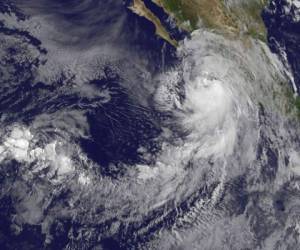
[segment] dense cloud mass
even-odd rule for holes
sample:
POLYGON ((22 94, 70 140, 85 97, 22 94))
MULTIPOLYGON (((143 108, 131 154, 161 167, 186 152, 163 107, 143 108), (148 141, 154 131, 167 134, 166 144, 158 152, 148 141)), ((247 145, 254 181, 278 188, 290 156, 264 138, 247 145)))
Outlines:
POLYGON ((31 249, 251 249, 296 249, 299 244, 299 194, 300 157, 299 124, 295 120, 295 112, 291 106, 288 86, 295 84, 287 65, 262 42, 251 38, 246 41, 230 39, 203 29, 194 31, 190 37, 181 42, 177 50, 171 49, 172 63, 165 65, 164 50, 158 52, 139 45, 137 40, 145 35, 129 14, 118 15, 122 5, 108 2, 102 6, 98 1, 82 1, 66 10, 64 4, 55 1, 45 10, 46 0, 26 7, 23 1, 16 1, 16 10, 6 0, 0 11, 1 76, 0 97, 0 218, 4 225, 0 227, 0 244, 6 249, 26 248, 31 249), (109 17, 98 16, 94 9, 111 6, 116 8, 109 17), (128 21, 137 35, 123 33, 123 21, 128 21), (97 32, 98 26, 108 22, 107 27, 97 32), (77 17, 70 22, 63 18, 69 15, 77 17), (151 59, 158 64, 151 66, 151 59), (56 29, 59 20, 63 23, 56 29), (165 69, 157 70, 162 64, 165 69), (81 42, 83 36, 88 42, 81 42))

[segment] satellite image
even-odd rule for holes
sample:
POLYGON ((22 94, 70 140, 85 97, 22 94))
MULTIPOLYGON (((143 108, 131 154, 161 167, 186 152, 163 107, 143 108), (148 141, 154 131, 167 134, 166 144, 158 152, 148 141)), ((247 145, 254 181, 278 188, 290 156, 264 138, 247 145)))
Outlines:
POLYGON ((300 0, 0 0, 0 250, 300 250, 300 0))

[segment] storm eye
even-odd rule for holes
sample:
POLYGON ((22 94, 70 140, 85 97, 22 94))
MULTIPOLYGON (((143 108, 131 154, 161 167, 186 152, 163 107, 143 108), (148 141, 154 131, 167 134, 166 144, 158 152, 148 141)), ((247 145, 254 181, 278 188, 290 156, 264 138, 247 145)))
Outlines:
POLYGON ((283 212, 285 211, 285 208, 284 201, 279 199, 275 201, 274 206, 276 210, 283 212))

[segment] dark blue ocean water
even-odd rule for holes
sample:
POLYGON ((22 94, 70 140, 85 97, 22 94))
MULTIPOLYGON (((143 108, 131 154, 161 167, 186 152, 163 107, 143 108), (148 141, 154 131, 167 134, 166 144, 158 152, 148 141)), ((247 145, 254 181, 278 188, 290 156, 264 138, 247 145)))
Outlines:
POLYGON ((262 15, 268 31, 268 42, 270 47, 273 52, 279 54, 281 50, 285 51, 289 63, 294 76, 297 87, 299 94, 300 88, 300 22, 293 22, 293 12, 287 15, 284 10, 284 6, 287 5, 286 1, 276 0, 272 1, 268 8, 263 11, 262 15))
MULTIPOLYGON (((63 74, 51 84, 35 80, 35 69, 45 64, 49 53, 43 39, 35 37, 31 32, 17 27, 13 28, 0 17, 0 44, 5 44, 4 40, 16 39, 16 42, 7 47, 1 46, 4 54, 0 63, 0 117, 5 125, 16 123, 29 124, 38 116, 42 114, 52 114, 58 111, 75 110, 86 112, 91 136, 87 138, 79 138, 77 142, 90 159, 99 164, 101 174, 114 178, 120 177, 126 169, 122 168, 124 164, 151 164, 139 156, 138 148, 143 147, 154 155, 160 148, 160 144, 155 139, 161 131, 159 124, 164 119, 163 115, 158 113, 151 105, 146 107, 137 102, 133 91, 128 91, 124 86, 123 79, 114 70, 114 65, 107 65, 101 78, 90 79, 86 84, 93 86, 97 89, 106 89, 111 91, 111 100, 103 105, 95 107, 93 103, 101 101, 101 97, 92 99, 82 97, 67 90, 71 87, 69 80, 63 74), (34 56, 25 61, 18 59, 31 51, 38 51, 39 56, 34 56), (112 164, 118 168, 111 168, 112 164)), ((56 37, 48 34, 51 39, 60 46, 80 50, 84 50, 90 47, 108 43, 112 46, 123 48, 147 62, 145 70, 152 74, 161 71, 162 67, 166 67, 176 62, 175 50, 164 41, 156 37, 154 26, 147 20, 137 16, 127 9, 129 1, 101 1, 95 0, 85 1, 71 0, 65 1, 37 0, 23 1, 19 0, 13 1, 3 0, 0 4, 0 14, 11 16, 16 16, 18 21, 22 22, 39 15, 46 16, 60 36, 56 37)), ((66 244, 70 244, 70 229, 76 237, 76 230, 84 225, 69 219, 63 219, 53 222, 50 231, 54 237, 50 245, 44 246, 45 236, 41 231, 41 226, 25 225, 18 235, 12 227, 11 219, 15 214, 13 197, 1 194, 0 205, 0 249, 62 249, 66 244)), ((127 249, 126 243, 135 231, 144 225, 131 225, 131 228, 121 229, 114 239, 94 240, 105 249, 127 249)), ((7 187, 18 175, 19 163, 10 160, 1 170, 1 183, 7 187)), ((149 237, 146 235, 132 241, 129 248, 149 237)), ((95 230, 100 234, 107 227, 99 224, 95 230)), ((184 37, 180 32, 172 28, 174 37, 184 37)), ((161 18, 167 24, 166 15, 159 9, 161 18)), ((48 137, 54 136, 54 132, 48 131, 48 137)), ((132 82, 133 87, 140 82, 132 82)), ((55 197, 61 200, 65 197, 55 197)), ((131 61, 130 57, 126 60, 131 61)))

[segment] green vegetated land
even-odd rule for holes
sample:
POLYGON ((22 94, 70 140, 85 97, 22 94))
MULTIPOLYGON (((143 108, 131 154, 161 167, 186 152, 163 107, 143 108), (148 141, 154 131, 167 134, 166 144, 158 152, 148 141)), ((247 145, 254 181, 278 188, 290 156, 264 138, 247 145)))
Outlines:
POLYGON ((266 42, 266 29, 261 16, 262 9, 267 5, 268 0, 246 0, 236 1, 214 0, 152 0, 157 4, 163 7, 168 13, 174 17, 179 25, 189 31, 196 29, 203 25, 209 28, 224 31, 236 35, 247 35, 261 40, 266 42))

